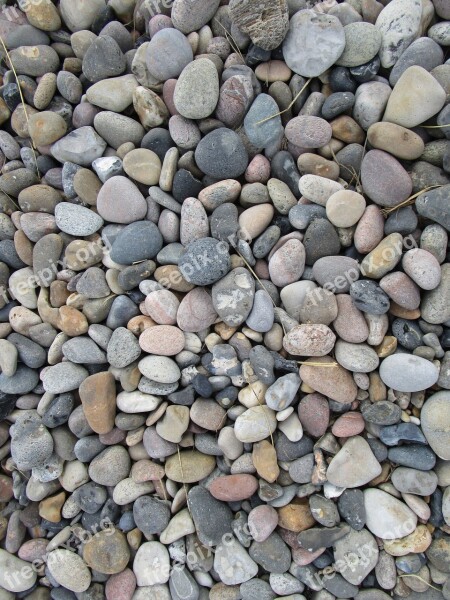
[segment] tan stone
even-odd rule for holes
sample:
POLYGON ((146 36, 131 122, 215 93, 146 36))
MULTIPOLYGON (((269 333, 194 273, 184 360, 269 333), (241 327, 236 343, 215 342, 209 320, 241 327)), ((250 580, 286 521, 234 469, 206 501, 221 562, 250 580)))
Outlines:
POLYGON ((385 336, 381 344, 375 347, 375 351, 380 358, 384 358, 394 353, 397 348, 397 343, 398 343, 397 339, 393 336, 385 336))
POLYGON ((363 144, 365 140, 365 132, 356 121, 347 115, 341 115, 331 121, 330 124, 332 128, 333 136, 335 138, 349 144, 354 143, 363 144))
POLYGON ((86 564, 94 570, 104 574, 112 574, 121 573, 126 567, 130 558, 130 552, 125 535, 117 529, 106 529, 95 534, 88 543, 83 546, 83 558, 86 564))
POLYGON ((174 454, 167 459, 165 464, 166 476, 173 481, 180 483, 195 483, 207 477, 214 469, 216 465, 215 457, 203 454, 195 450, 187 450, 174 454))
POLYGON ((176 265, 165 265, 156 269, 154 274, 155 280, 167 289, 180 292, 189 292, 196 286, 187 282, 184 278, 176 265))
POLYGON ((64 491, 63 491, 56 495, 46 498, 39 503, 39 516, 53 523, 57 523, 61 521, 61 510, 64 504, 66 499, 66 495, 64 491))
POLYGON ((328 356, 309 359, 300 367, 300 379, 314 390, 338 402, 345 403, 351 403, 356 399, 357 391, 357 387, 351 374, 345 369, 328 356))
POLYGON ((416 133, 406 128, 396 124, 387 122, 379 122, 370 126, 367 132, 367 139, 372 147, 388 152, 399 159, 408 160, 415 160, 419 158, 424 151, 425 145, 421 137, 416 133))
POLYGON ((259 476, 271 483, 275 482, 279 475, 280 471, 277 462, 277 454, 273 445, 268 440, 264 440, 253 445, 252 458, 253 463, 259 476))
POLYGON ((98 194, 102 186, 101 182, 94 172, 87 169, 81 169, 75 174, 73 182, 74 190, 82 201, 92 206, 96 205, 98 194))
POLYGON ((123 161, 123 167, 125 172, 133 179, 145 185, 153 186, 158 184, 162 166, 161 161, 156 153, 150 150, 144 148, 140 148, 131 151, 127 153, 123 161))
POLYGON ((292 72, 285 62, 280 60, 273 60, 263 63, 261 63, 256 67, 255 74, 260 81, 270 83, 278 81, 288 82, 292 76, 292 72))
POLYGON ((89 324, 84 314, 75 308, 68 306, 62 306, 59 310, 59 328, 70 337, 80 336, 88 332, 89 324))
POLYGON ((35 27, 44 31, 55 31, 61 28, 61 19, 57 9, 51 0, 43 0, 40 2, 31 2, 25 3, 25 8, 24 10, 29 23, 35 27))
POLYGON ((307 502, 298 500, 300 501, 289 504, 283 507, 278 510, 278 517, 279 519, 278 524, 281 528, 298 533, 306 530, 314 526, 316 522, 311 513, 307 502))
POLYGON ((431 544, 432 540, 431 533, 425 525, 419 525, 412 533, 401 539, 384 540, 384 548, 386 552, 392 556, 401 557, 399 556, 404 556, 410 553, 421 553, 426 551, 431 544))
POLYGON ((398 264, 402 257, 403 247, 403 238, 401 234, 397 233, 392 233, 382 240, 364 259, 361 264, 361 272, 366 277, 374 279, 379 279, 392 270, 398 264))
POLYGON ((110 432, 114 427, 114 422, 116 410, 116 392, 114 376, 109 372, 101 372, 90 376, 82 382, 79 391, 84 413, 89 424, 94 431, 99 434, 105 434, 110 432))

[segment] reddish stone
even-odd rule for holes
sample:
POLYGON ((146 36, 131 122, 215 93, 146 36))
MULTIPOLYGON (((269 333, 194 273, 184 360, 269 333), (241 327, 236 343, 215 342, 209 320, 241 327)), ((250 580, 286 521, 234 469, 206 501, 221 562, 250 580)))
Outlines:
POLYGON ((252 496, 258 488, 258 481, 254 476, 246 474, 239 474, 233 475, 219 477, 213 481, 209 487, 209 491, 216 499, 228 502, 243 500, 252 496))
POLYGON ((329 421, 330 413, 327 399, 322 395, 318 393, 313 393, 304 397, 299 404, 298 412, 300 421, 305 431, 314 437, 321 437, 326 431, 329 421))

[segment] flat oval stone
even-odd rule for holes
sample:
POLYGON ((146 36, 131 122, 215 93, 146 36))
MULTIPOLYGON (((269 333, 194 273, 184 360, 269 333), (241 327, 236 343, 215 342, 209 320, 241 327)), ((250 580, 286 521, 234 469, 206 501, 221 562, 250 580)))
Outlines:
POLYGON ((427 472, 424 471, 406 467, 399 467, 392 472, 391 480, 397 490, 403 493, 425 496, 431 495, 436 489, 438 482, 437 476, 433 471, 427 472))
POLYGON ((272 299, 266 290, 257 290, 255 295, 252 309, 246 321, 247 326, 256 331, 261 333, 265 333, 271 330, 274 322, 274 311, 272 299))
POLYGON ((318 259, 314 264, 312 270, 315 281, 322 287, 336 294, 346 293, 349 291, 351 283, 355 281, 359 278, 359 265, 354 259, 344 256, 327 256, 318 259))
POLYGON ((148 378, 159 383, 174 383, 178 381, 181 375, 179 368, 175 361, 165 356, 155 356, 151 355, 144 358, 139 362, 138 367, 141 373, 148 378))
POLYGON ((326 203, 326 211, 327 217, 335 227, 351 227, 359 221, 363 215, 366 207, 366 202, 363 196, 359 193, 348 190, 341 190, 332 194, 326 203))
POLYGON ((284 337, 283 342, 283 346, 286 351, 295 356, 323 356, 331 352, 337 338, 328 326, 321 324, 302 324, 291 329, 284 337))
POLYGON ((304 272, 306 256, 305 248, 300 240, 291 239, 281 246, 281 248, 274 253, 269 262, 269 271, 272 282, 279 287, 283 287, 299 280, 304 272))
POLYGON ((215 457, 203 454, 195 450, 184 451, 169 457, 166 461, 165 466, 166 476, 173 481, 180 483, 194 483, 200 481, 209 475, 215 467, 215 457))
POLYGON ((157 226, 150 221, 139 221, 130 224, 121 230, 112 245, 110 256, 112 260, 119 264, 126 265, 130 265, 136 262, 153 258, 158 254, 163 245, 163 238, 157 226))
POLYGON ((76 129, 60 139, 51 146, 51 152, 54 158, 63 163, 70 162, 87 167, 91 166, 92 162, 102 156, 106 148, 106 141, 90 126, 86 126, 76 129))
POLYGON ((289 29, 283 44, 283 54, 286 64, 296 73, 304 77, 316 77, 320 75, 333 65, 342 53, 345 47, 345 36, 344 29, 337 17, 313 12, 309 10, 299 10, 291 19, 289 29))
POLYGON ((338 340, 335 347, 335 352, 336 360, 345 368, 353 372, 362 373, 372 372, 378 367, 379 359, 375 351, 368 344, 352 344, 342 340, 338 340))
POLYGON ((434 364, 427 360, 418 356, 407 354, 394 354, 384 359, 380 367, 380 377, 387 386, 399 391, 406 392, 412 392, 425 390, 434 385, 439 377, 439 373, 434 364))
POLYGON ((183 350, 185 343, 185 337, 182 331, 176 327, 168 325, 158 325, 147 329, 139 336, 139 346, 146 352, 152 354, 156 354, 164 356, 174 356, 183 350))
POLYGON ((285 134, 288 140, 293 144, 302 148, 317 148, 327 145, 332 136, 332 130, 331 126, 326 120, 319 117, 305 115, 296 117, 290 120, 285 130, 285 134))
POLYGON ((223 476, 215 479, 208 488, 211 494, 217 499, 226 502, 232 502, 242 500, 249 498, 255 493, 258 488, 258 481, 254 476, 246 474, 237 474, 235 475, 223 476))
POLYGON ((103 224, 103 220, 98 214, 87 208, 67 202, 60 202, 55 208, 55 221, 60 230, 70 235, 84 237, 92 234, 99 230, 103 224))
POLYGON ((174 103, 175 107, 180 114, 186 118, 191 119, 200 119, 208 117, 214 112, 219 98, 219 80, 217 70, 213 62, 205 58, 199 58, 186 66, 178 78, 174 93, 174 103))
POLYGON ((421 137, 411 130, 396 124, 387 122, 379 122, 371 125, 367 132, 368 140, 372 147, 391 153, 397 158, 405 160, 414 160, 419 158, 424 151, 425 145, 421 137))
POLYGON ((377 205, 385 207, 392 207, 397 205, 407 199, 412 194, 412 180, 400 163, 391 155, 381 150, 371 150, 365 156, 362 163, 361 172, 361 181, 365 192, 377 205), (379 174, 383 172, 383 177, 380 182, 379 174))

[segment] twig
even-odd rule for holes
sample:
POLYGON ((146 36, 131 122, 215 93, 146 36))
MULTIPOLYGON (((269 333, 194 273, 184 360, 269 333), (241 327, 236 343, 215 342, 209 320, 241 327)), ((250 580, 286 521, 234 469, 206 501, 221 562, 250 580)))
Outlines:
POLYGON ((394 207, 389 208, 385 208, 381 210, 384 216, 388 215, 392 212, 404 206, 407 206, 414 203, 412 202, 420 195, 432 189, 443 187, 440 183, 435 185, 432 185, 422 189, 399 204, 394 207))
POLYGON ((276 117, 281 115, 290 110, 300 96, 312 80, 312 78, 309 78, 299 92, 296 95, 288 106, 288 107, 283 110, 265 118, 260 121, 256 122, 256 125, 262 124, 276 117))

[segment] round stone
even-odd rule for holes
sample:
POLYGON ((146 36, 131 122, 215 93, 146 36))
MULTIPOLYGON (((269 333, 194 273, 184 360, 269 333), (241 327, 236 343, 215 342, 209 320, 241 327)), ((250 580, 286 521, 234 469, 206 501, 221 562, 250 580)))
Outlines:
POLYGON ((417 516, 406 505, 390 494, 378 489, 372 488, 364 490, 364 501, 367 519, 366 523, 368 528, 373 534, 382 539, 390 540, 404 538, 415 530, 417 522, 417 516))
POLYGON ((178 265, 181 273, 186 280, 190 283, 201 286, 211 285, 226 275, 230 269, 230 259, 228 251, 228 245, 224 242, 220 242, 212 238, 207 237, 190 243, 179 261, 178 265))
POLYGON ((116 529, 111 530, 107 529, 94 535, 88 544, 84 546, 83 559, 89 567, 100 573, 106 574, 110 575, 120 573, 126 568, 130 558, 130 552, 125 535, 120 531, 116 529))
POLYGON ((359 221, 364 213, 366 206, 366 202, 363 196, 359 193, 348 190, 341 190, 331 195, 326 204, 326 211, 327 217, 335 227, 352 227, 359 221))
POLYGON ((192 62, 193 58, 193 54, 192 49, 186 37, 179 30, 172 28, 165 28, 155 34, 152 38, 147 47, 146 53, 147 57, 146 61, 146 65, 149 72, 157 81, 165 81, 172 78, 177 78, 188 64, 192 62))
POLYGON ((200 481, 209 475, 215 467, 215 457, 203 454, 195 450, 190 450, 175 454, 167 459, 165 465, 166 476, 173 481, 180 483, 194 483, 200 481))
POLYGON ((361 172, 361 181, 365 192, 377 205, 385 207, 394 207, 408 198, 412 192, 412 181, 409 175, 398 161, 391 155, 381 150, 370 150, 365 156, 362 163, 361 172), (379 173, 383 173, 383 179, 380 181, 379 173))
POLYGON ((332 136, 332 130, 331 126, 326 120, 319 117, 305 115, 296 117, 290 120, 285 130, 285 134, 289 142, 301 148, 318 148, 328 144, 332 136))
POLYGON ((208 133, 199 143, 195 151, 195 159, 198 166, 205 174, 218 179, 225 179, 238 177, 244 173, 248 165, 248 155, 243 143, 238 134, 231 130, 226 128, 221 128, 208 133))
POLYGON ((47 567, 51 575, 58 584, 71 591, 77 593, 81 593, 87 590, 91 582, 91 573, 81 557, 77 554, 68 550, 58 548, 48 554, 47 561, 47 567))
POLYGON ((296 356, 323 356, 331 352, 337 338, 328 326, 321 324, 303 324, 292 328, 285 336, 283 340, 283 346, 288 353, 296 356))
POLYGON ((434 385, 437 381, 440 373, 433 363, 419 356, 407 354, 394 354, 384 359, 380 367, 380 377, 387 386, 402 392, 412 392, 425 390, 434 385))
POLYGON ((159 157, 153 151, 142 148, 133 150, 126 154, 123 161, 123 169, 129 177, 140 183, 151 186, 158 184, 162 166, 159 157))
POLYGON ((308 9, 297 11, 290 21, 290 27, 283 44, 283 54, 286 64, 296 73, 304 77, 316 77, 320 75, 333 65, 343 52, 346 43, 344 29, 338 18, 327 14, 317 13, 308 9))
POLYGON ((380 48, 382 41, 382 36, 379 30, 372 23, 362 22, 350 23, 344 27, 345 41, 345 47, 344 51, 336 62, 337 65, 348 67, 354 67, 362 65, 372 60, 377 54, 380 48))
POLYGON ((139 342, 141 349, 150 354, 156 354, 164 356, 174 356, 183 350, 185 343, 185 337, 182 331, 176 327, 168 325, 160 325, 148 328, 140 335, 139 342))

